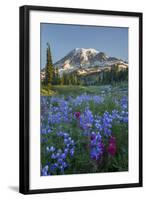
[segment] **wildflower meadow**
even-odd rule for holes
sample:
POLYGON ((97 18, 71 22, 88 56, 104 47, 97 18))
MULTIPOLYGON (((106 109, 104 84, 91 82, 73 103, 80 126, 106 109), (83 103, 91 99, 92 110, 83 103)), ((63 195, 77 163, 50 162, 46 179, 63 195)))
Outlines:
POLYGON ((108 91, 102 89, 97 94, 89 93, 83 93, 79 94, 74 92, 74 95, 67 95, 41 96, 41 175, 43 176, 67 174, 96 173, 124 171, 128 171, 128 96, 127 92, 120 91, 120 89, 116 89, 113 93, 109 87, 108 91))

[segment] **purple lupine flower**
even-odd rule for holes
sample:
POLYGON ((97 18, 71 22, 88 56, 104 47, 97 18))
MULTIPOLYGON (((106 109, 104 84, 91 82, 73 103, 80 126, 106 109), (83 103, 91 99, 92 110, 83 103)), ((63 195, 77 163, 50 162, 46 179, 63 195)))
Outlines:
POLYGON ((93 121, 94 121, 94 117, 92 113, 89 109, 90 108, 86 108, 84 112, 80 117, 80 126, 85 130, 92 127, 93 121))
POLYGON ((55 147, 53 146, 50 147, 50 152, 54 152, 55 151, 55 147))
POLYGON ((63 159, 67 158, 66 157, 66 154, 64 153, 63 153, 59 156, 63 159))
POLYGON ((42 176, 47 176, 48 174, 48 168, 49 168, 47 164, 46 166, 42 168, 41 173, 42 176))
POLYGON ((74 154, 74 149, 73 147, 70 151, 70 155, 73 156, 74 154))

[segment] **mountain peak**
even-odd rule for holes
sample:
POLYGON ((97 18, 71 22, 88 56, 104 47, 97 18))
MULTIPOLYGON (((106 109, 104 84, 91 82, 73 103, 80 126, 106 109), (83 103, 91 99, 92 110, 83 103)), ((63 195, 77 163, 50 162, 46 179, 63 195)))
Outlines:
POLYGON ((88 53, 86 52, 91 53, 95 53, 93 54, 97 53, 96 54, 100 52, 95 49, 91 48, 75 48, 73 51, 76 53, 88 53))
POLYGON ((112 57, 108 57, 104 52, 100 52, 93 48, 76 48, 71 51, 64 57, 53 65, 58 68, 59 68, 59 72, 62 73, 67 73, 72 72, 79 69, 88 69, 94 67, 104 67, 111 66, 117 63, 124 63, 124 61, 117 59, 119 58, 112 57))

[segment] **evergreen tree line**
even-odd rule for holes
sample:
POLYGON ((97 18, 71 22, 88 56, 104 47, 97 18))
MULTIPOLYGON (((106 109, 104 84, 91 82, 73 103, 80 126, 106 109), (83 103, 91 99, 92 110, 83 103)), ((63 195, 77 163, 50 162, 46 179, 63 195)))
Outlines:
POLYGON ((120 71, 115 71, 117 70, 113 69, 110 71, 105 71, 84 77, 80 76, 82 77, 77 77, 77 85, 86 85, 84 86, 93 85, 97 85, 110 84, 126 81, 128 81, 128 69, 124 69, 120 71))
POLYGON ((103 84, 107 84, 119 82, 126 81, 128 81, 128 69, 124 69, 120 70, 118 69, 118 65, 112 66, 112 69, 109 71, 105 71, 100 74, 99 75, 97 79, 97 82, 103 84))

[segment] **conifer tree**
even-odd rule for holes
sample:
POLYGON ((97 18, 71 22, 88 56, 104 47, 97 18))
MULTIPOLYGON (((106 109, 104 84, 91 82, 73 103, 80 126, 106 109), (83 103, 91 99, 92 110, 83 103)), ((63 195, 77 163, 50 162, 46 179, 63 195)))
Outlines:
POLYGON ((46 86, 50 86, 52 83, 53 76, 54 70, 52 62, 52 58, 50 46, 47 42, 47 51, 46 52, 47 56, 46 54, 47 57, 45 71, 45 81, 44 82, 46 86))
POLYGON ((60 85, 58 84, 60 84, 60 79, 59 70, 60 69, 56 68, 56 84, 60 85))
POLYGON ((60 84, 63 85, 64 85, 64 74, 63 74, 60 80, 60 84))

